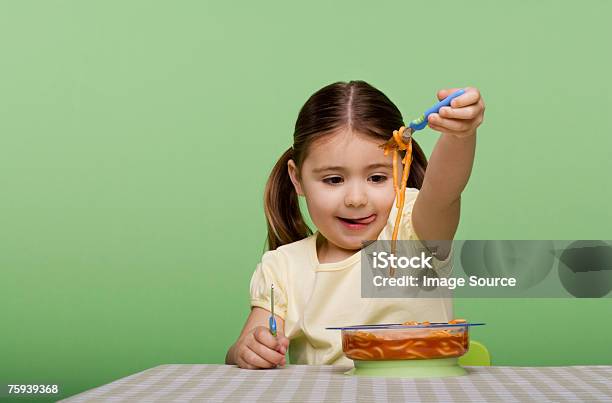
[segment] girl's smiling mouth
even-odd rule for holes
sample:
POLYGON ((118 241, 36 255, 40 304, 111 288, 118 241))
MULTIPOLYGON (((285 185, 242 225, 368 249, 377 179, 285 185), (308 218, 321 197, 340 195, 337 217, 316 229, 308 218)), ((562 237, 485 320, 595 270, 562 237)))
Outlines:
POLYGON ((351 218, 343 217, 337 217, 339 220, 346 228, 354 230, 359 230, 367 227, 370 223, 374 222, 377 216, 376 214, 371 214, 371 215, 364 217, 351 218))

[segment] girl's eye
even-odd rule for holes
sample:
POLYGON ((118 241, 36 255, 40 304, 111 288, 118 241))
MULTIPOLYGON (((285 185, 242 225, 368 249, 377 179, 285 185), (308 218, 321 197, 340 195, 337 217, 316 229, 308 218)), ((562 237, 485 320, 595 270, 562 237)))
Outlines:
POLYGON ((386 175, 382 175, 378 174, 380 175, 374 175, 370 176, 370 180, 375 183, 381 183, 387 180, 387 176, 386 175))
POLYGON ((338 176, 334 176, 332 177, 328 177, 323 179, 323 182, 329 184, 335 185, 337 184, 341 184, 343 181, 342 177, 338 176))

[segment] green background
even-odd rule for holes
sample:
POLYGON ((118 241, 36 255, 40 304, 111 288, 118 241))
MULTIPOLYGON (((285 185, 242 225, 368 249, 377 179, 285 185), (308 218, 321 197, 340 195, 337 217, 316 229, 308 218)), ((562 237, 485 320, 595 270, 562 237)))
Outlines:
MULTIPOLYGON (((485 122, 480 130, 474 173, 466 190, 458 239, 609 239, 612 218, 610 185, 612 129, 608 114, 612 107, 610 42, 612 3, 603 0, 582 2, 528 1, 319 2, 105 1, 4 1, 0 2, 0 226, 0 381, 22 383, 59 382, 64 397, 162 363, 222 363, 227 348, 235 340, 248 313, 248 284, 263 250, 266 233, 261 194, 270 169, 289 144, 298 110, 316 89, 338 80, 364 79, 385 92, 410 120, 432 104, 438 88, 476 85, 487 103, 485 122)), ((495 365, 612 364, 610 300, 492 300, 456 300, 457 316, 489 323, 472 335, 490 348, 495 365)), ((438 135, 428 128, 416 137, 429 155, 438 135)))

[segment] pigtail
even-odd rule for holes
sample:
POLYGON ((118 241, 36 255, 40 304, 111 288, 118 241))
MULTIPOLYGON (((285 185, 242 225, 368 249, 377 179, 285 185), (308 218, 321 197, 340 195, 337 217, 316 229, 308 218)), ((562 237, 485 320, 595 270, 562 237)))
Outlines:
POLYGON ((408 181, 407 186, 412 188, 421 189, 424 179, 427 166, 427 158, 425 154, 422 149, 414 139, 412 141, 413 146, 412 153, 412 161, 410 175, 408 181))
POLYGON ((269 250, 273 250, 283 245, 303 239, 311 235, 312 231, 306 224, 300 211, 298 195, 289 176, 288 169, 288 161, 293 159, 293 148, 289 148, 280 158, 273 168, 265 188, 264 199, 264 208, 267 221, 268 233, 267 241, 269 250))

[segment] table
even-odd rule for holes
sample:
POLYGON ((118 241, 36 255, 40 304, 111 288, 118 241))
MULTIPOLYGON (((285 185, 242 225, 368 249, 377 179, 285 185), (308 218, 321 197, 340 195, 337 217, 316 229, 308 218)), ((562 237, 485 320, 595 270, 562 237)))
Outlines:
POLYGON ((361 377, 346 376, 342 373, 349 368, 337 366, 321 366, 289 365, 284 368, 265 370, 248 370, 226 365, 192 365, 177 364, 158 366, 129 376, 68 398, 62 402, 107 401, 240 401, 282 402, 287 401, 361 401, 365 402, 382 401, 443 401, 538 401, 584 401, 589 402, 612 401, 612 366, 524 367, 466 367, 468 375, 459 377, 415 379, 361 377))

